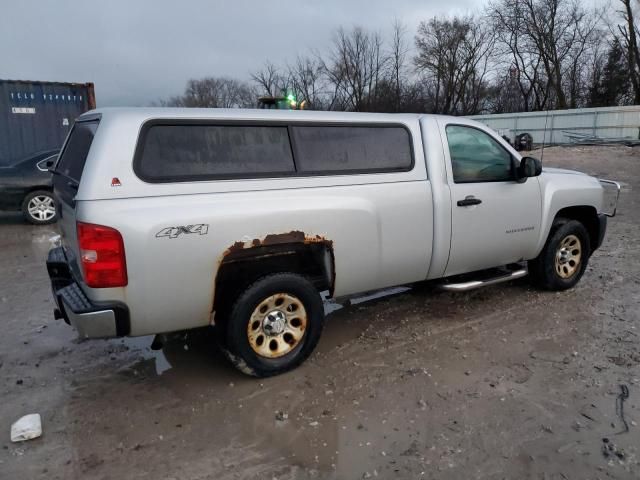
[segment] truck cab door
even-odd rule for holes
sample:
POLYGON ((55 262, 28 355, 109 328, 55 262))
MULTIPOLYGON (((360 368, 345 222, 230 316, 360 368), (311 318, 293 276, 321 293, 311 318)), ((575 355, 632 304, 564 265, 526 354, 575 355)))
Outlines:
POLYGON ((541 196, 538 179, 534 176, 519 184, 516 178, 516 169, 519 161, 498 136, 489 130, 476 125, 440 120, 440 132, 443 139, 448 182, 451 195, 451 242, 449 258, 444 276, 449 276, 508 264, 532 258, 535 254, 541 221, 541 196))

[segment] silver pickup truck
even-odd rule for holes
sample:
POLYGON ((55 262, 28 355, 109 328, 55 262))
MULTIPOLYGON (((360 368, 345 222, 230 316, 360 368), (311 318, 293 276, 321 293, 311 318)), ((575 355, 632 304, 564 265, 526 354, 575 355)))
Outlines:
POLYGON ((544 168, 536 158, 522 157, 491 129, 468 119, 429 115, 403 115, 292 111, 127 108, 94 110, 79 117, 67 139, 54 170, 54 192, 59 206, 61 245, 50 252, 47 264, 57 305, 55 315, 73 325, 83 338, 150 335, 215 325, 222 347, 238 369, 255 376, 269 376, 291 369, 308 357, 319 340, 324 320, 323 297, 343 297, 402 284, 437 279, 444 290, 465 290, 527 275, 539 287, 558 291, 573 287, 582 276, 592 253, 601 245, 606 227, 603 187, 598 179, 572 171, 544 168))

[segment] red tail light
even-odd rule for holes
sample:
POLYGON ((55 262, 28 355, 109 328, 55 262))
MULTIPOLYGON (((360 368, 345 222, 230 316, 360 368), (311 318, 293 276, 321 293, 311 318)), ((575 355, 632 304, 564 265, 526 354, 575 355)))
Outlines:
POLYGON ((115 229, 106 226, 77 222, 77 232, 81 263, 83 268, 85 281, 88 286, 94 288, 120 287, 126 286, 128 282, 124 246, 121 234, 115 229))

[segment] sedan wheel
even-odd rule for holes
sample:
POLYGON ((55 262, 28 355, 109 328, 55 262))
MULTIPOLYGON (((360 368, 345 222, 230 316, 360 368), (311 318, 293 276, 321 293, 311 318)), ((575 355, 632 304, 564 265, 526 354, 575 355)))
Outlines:
POLYGON ((28 221, 35 224, 46 224, 53 223, 56 219, 56 208, 54 199, 51 192, 45 191, 36 191, 29 194, 25 199, 23 205, 23 214, 28 221))

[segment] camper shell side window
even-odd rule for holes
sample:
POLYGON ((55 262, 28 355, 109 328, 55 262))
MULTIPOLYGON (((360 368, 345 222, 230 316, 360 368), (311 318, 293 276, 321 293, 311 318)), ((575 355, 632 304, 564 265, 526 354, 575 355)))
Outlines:
POLYGON ((151 120, 143 125, 134 157, 134 171, 142 180, 152 183, 164 183, 226 179, 259 178, 274 178, 298 176, 402 172, 411 170, 415 166, 411 133, 403 124, 318 124, 314 123, 183 121, 151 120))

